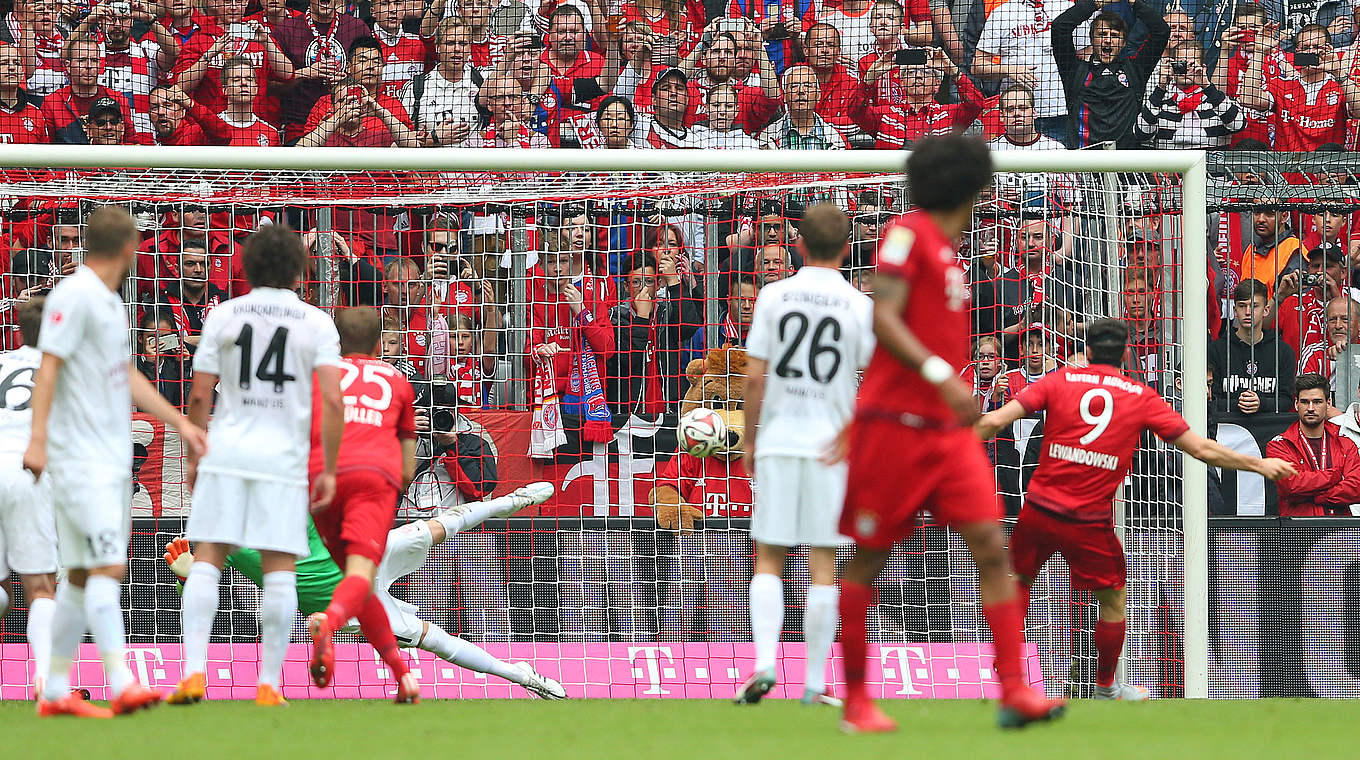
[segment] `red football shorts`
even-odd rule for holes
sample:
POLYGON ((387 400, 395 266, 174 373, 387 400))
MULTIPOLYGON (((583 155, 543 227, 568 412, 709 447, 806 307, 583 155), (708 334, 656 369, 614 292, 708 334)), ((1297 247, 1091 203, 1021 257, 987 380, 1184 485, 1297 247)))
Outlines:
POLYGON ((1060 553, 1069 565, 1072 588, 1076 590, 1096 590, 1125 587, 1127 570, 1124 551, 1110 523, 1077 522, 1066 520, 1050 512, 1028 504, 1022 509, 1010 541, 1010 553, 1013 566, 1017 574, 1035 578, 1046 561, 1055 553, 1060 553))
POLYGON ((341 472, 337 474, 335 496, 329 508, 312 516, 319 534, 339 566, 343 569, 346 555, 360 555, 380 564, 384 553, 388 534, 393 526, 399 494, 397 486, 382 472, 366 469, 355 469, 341 472))
POLYGON ((926 429, 907 426, 892 418, 857 419, 850 432, 848 480, 845 503, 839 523, 840 532, 866 548, 886 550, 912 534, 922 510, 928 508, 936 519, 952 527, 977 522, 997 522, 1002 514, 992 469, 980 441, 970 428, 926 429))

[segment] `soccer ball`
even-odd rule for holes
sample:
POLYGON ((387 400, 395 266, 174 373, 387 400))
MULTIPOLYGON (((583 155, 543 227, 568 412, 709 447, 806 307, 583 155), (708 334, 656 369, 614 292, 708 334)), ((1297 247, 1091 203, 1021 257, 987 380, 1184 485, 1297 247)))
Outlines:
POLYGON ((725 421, 718 413, 708 408, 699 407, 692 410, 681 418, 678 429, 678 437, 680 446, 691 455, 698 458, 706 458, 723 449, 726 444, 727 428, 725 421))

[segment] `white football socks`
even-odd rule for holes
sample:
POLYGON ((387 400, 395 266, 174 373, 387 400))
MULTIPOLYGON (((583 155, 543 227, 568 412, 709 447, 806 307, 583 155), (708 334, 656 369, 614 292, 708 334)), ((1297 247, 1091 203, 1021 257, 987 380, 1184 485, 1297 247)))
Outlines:
POLYGON ((207 648, 219 602, 219 584, 221 571, 208 562, 195 562, 191 567, 182 592, 181 622, 184 645, 184 669, 182 674, 186 677, 195 673, 206 673, 207 648))
POLYGON ((46 597, 30 599, 27 623, 27 637, 33 657, 35 667, 34 671, 35 683, 41 683, 47 680, 51 657, 52 645, 52 625, 56 605, 54 599, 46 597))
POLYGON ((78 646, 86 631, 85 590, 73 585, 68 581, 62 581, 57 587, 52 623, 51 652, 47 678, 44 689, 44 699, 51 700, 63 698, 69 691, 69 674, 78 646))
POLYGON ((297 608, 296 587, 296 573, 292 571, 277 571, 264 574, 260 609, 262 649, 259 676, 259 683, 279 688, 281 681, 281 672, 297 608))
POLYGON ((103 575, 90 575, 86 582, 84 605, 87 624, 99 652, 112 695, 115 699, 127 687, 136 681, 127 665, 125 654, 126 636, 120 597, 120 583, 113 578, 103 575))
POLYGON ((831 645, 834 639, 838 620, 838 586, 811 585, 808 591, 804 612, 804 632, 807 645, 805 691, 823 693, 826 689, 826 665, 831 645))
POLYGON ((756 649, 755 671, 773 670, 775 666, 779 641, 782 630, 784 610, 782 579, 774 574, 761 573, 753 576, 749 589, 751 625, 756 649))
POLYGON ((460 667, 497 676, 524 686, 524 674, 509 664, 496 658, 475 644, 448 633, 431 622, 426 633, 418 647, 460 667))
POLYGON ((10 598, 3 585, 8 582, 8 570, 0 564, 0 571, 4 572, 5 576, 4 580, 0 580, 0 616, 2 616, 9 610, 10 598))

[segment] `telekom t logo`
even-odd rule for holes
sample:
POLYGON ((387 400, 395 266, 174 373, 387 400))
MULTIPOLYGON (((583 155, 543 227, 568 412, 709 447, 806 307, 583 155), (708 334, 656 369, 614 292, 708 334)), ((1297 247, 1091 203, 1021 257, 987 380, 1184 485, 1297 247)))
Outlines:
POLYGON ((927 659, 923 648, 919 646, 879 646, 878 656, 885 684, 885 691, 888 686, 887 682, 900 674, 901 685, 894 694, 901 696, 919 696, 923 694, 913 683, 913 658, 922 665, 926 664, 927 659))
POLYGON ((642 645, 628 647, 627 654, 634 679, 638 681, 645 681, 648 686, 643 692, 644 695, 666 695, 670 693, 662 686, 662 678, 675 679, 674 660, 670 646, 642 645))
POLYGON ((149 686, 154 686, 164 679, 166 662, 158 648, 128 648, 125 653, 130 667, 140 683, 149 686))

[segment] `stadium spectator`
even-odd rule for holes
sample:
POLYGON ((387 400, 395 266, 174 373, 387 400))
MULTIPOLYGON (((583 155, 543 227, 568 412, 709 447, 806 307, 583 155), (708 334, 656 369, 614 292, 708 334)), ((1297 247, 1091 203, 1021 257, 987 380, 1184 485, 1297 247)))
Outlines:
POLYGON ((858 125, 876 138, 875 147, 879 149, 900 149, 923 137, 961 131, 971 124, 984 107, 984 98, 969 78, 963 75, 942 50, 932 49, 927 64, 898 67, 893 58, 882 56, 868 69, 851 104, 851 114, 858 125), (902 102, 872 105, 878 79, 893 70, 900 70, 904 86, 902 102), (941 103, 936 95, 946 74, 953 76, 961 101, 956 103, 941 103))
MULTIPOLYGON (((369 29, 355 17, 343 12, 341 0, 310 0, 306 11, 300 16, 283 20, 274 29, 275 39, 295 74, 290 77, 284 77, 281 120, 286 140, 291 143, 316 128, 311 121, 317 104, 325 100, 324 96, 332 93, 337 82, 353 72, 351 48, 358 39, 372 36, 369 29)), ((382 51, 379 47, 377 79, 382 82, 382 51)), ((240 0, 218 0, 218 2, 240 2, 240 0)))
POLYGON ((16 0, 0 25, 0 41, 18 47, 23 53, 25 69, 28 75, 25 89, 35 96, 44 97, 68 84, 63 45, 68 33, 59 23, 58 4, 55 0, 16 0))
POLYGON ((82 122, 88 137, 88 143, 92 145, 151 145, 150 136, 135 130, 127 123, 120 105, 115 99, 108 97, 99 97, 91 105, 87 118, 82 122))
POLYGON ((169 72, 179 52, 179 44, 172 34, 156 19, 145 3, 128 0, 102 0, 74 30, 70 39, 92 36, 103 40, 103 64, 102 83, 119 95, 122 105, 130 110, 131 124, 138 131, 149 135, 152 131, 149 115, 149 95, 165 71, 169 72), (133 39, 134 22, 150 27, 140 39, 133 39))
POLYGON ((1300 253, 1302 245, 1291 228, 1289 214, 1277 205, 1266 205, 1257 208, 1253 213, 1253 241, 1248 244, 1235 264, 1234 269, 1239 280, 1254 279, 1264 283, 1268 297, 1272 296, 1280 275, 1298 268, 1302 265, 1300 253))
MULTIPOLYGON (((459 404, 474 409, 483 408, 488 404, 486 378, 494 377, 496 369, 497 334, 500 326, 498 317, 495 325, 489 321, 485 329, 481 329, 469 314, 460 312, 452 315, 451 354, 449 365, 449 375, 453 382, 459 404)), ((499 314, 495 309, 490 313, 499 314)))
POLYGON ((514 79, 503 74, 495 73, 480 87, 478 99, 488 115, 487 124, 475 130, 465 142, 465 147, 536 148, 546 148, 551 147, 548 137, 530 127, 529 101, 523 89, 514 79))
POLYGON ((744 347, 749 333, 754 304, 760 288, 759 280, 755 276, 745 273, 737 273, 730 277, 725 300, 725 312, 720 324, 719 336, 720 346, 744 347))
POLYGON ((1001 276, 1001 301, 1004 333, 1012 334, 1029 324, 1042 308, 1057 306, 1079 313, 1084 313, 1078 275, 1062 253, 1054 221, 1042 218, 1025 220, 1016 234, 1017 264, 1001 276))
POLYGON ((1318 372, 1330 376, 1325 370, 1329 346, 1326 312, 1327 304, 1342 291, 1345 273, 1343 251, 1332 243, 1316 246, 1308 252, 1306 268, 1281 275, 1273 297, 1273 303, 1267 326, 1275 327, 1284 341, 1292 348, 1299 359, 1299 372, 1318 372))
POLYGON ((46 118, 41 109, 41 99, 24 89, 25 79, 23 61, 18 47, 12 44, 0 43, 0 142, 16 144, 44 144, 51 141, 50 129, 46 118))
POLYGON ((406 257, 395 257, 387 261, 383 269, 382 290, 383 298, 382 309, 384 322, 390 322, 397 325, 397 330, 404 338, 404 353, 420 376, 427 376, 428 348, 430 341, 430 309, 426 308, 428 283, 422 278, 419 266, 414 260, 406 257))
POLYGON ((761 248, 758 262, 758 270, 762 287, 769 284, 786 278, 793 273, 794 267, 789 251, 783 244, 767 244, 761 248))
POLYGON ((707 95, 707 124, 694 126, 699 135, 700 147, 708 149, 760 149, 760 144, 745 131, 738 123, 741 112, 740 94, 736 88, 728 83, 711 88, 707 95))
POLYGON ((65 59, 70 83, 46 96, 42 103, 42 111, 51 131, 53 142, 63 144, 86 144, 90 142, 84 126, 92 105, 101 98, 108 98, 117 102, 117 94, 100 84, 103 68, 100 42, 91 36, 70 41, 66 46, 65 59))
POLYGON ((1302 236, 1302 246, 1310 251, 1325 242, 1337 246, 1355 261, 1360 253, 1360 229, 1355 224, 1349 211, 1343 206, 1331 206, 1323 208, 1312 214, 1311 225, 1302 236))
MULTIPOLYGON (((564 132, 563 123, 572 114, 564 113, 564 108, 579 104, 592 106, 587 113, 593 110, 593 103, 613 88, 612 78, 601 84, 600 77, 614 77, 618 71, 606 71, 604 56, 587 49, 588 27, 585 16, 578 5, 561 4, 554 9, 549 18, 547 45, 538 58, 546 66, 549 81, 542 105, 546 113, 546 133, 550 143, 555 147, 560 146, 564 132), (594 89, 599 90, 597 97, 585 98, 578 97, 588 85, 578 85, 577 80, 594 80, 594 89)), ((592 17, 591 25, 597 40, 605 50, 617 50, 599 7, 600 0, 591 0, 587 3, 592 17)), ((524 38, 516 38, 516 45, 525 45, 524 38)))
POLYGON ((610 301, 596 279, 587 275, 579 288, 572 272, 574 254, 561 248, 560 243, 544 254, 534 274, 532 289, 544 297, 534 299, 529 315, 531 368, 536 384, 551 384, 561 401, 562 423, 567 430, 579 431, 582 442, 609 441, 614 437, 606 394, 606 367, 616 350, 614 331, 609 314, 610 301))
POLYGON ((1315 517, 1350 514, 1349 505, 1360 501, 1360 452, 1355 444, 1336 427, 1325 424, 1330 410, 1327 380, 1314 372, 1297 377, 1294 404, 1298 420, 1266 444, 1266 456, 1284 459, 1296 467, 1299 474, 1276 481, 1279 515, 1289 517, 1315 517))
POLYGON ((1282 341, 1276 331, 1264 328, 1270 311, 1270 296, 1264 285, 1257 280, 1246 279, 1233 290, 1234 330, 1209 346, 1208 364, 1212 366, 1219 385, 1214 394, 1220 412, 1250 415, 1260 411, 1275 412, 1284 410, 1293 396, 1293 381, 1296 371, 1295 355, 1288 345, 1282 341))
MULTIPOLYGON (((425 73, 432 51, 431 46, 416 33, 403 28, 403 0, 374 0, 370 6, 373 17, 372 34, 378 41, 383 62, 382 77, 382 93, 389 96, 396 96, 399 90, 413 78, 425 73)), ((471 48, 470 28, 463 49, 464 65, 471 48)), ((440 38, 437 31, 432 42, 440 38)))
POLYGON ((185 408, 192 371, 191 356, 185 350, 179 333, 170 315, 155 309, 146 309, 139 321, 138 339, 134 360, 137 371, 153 383, 159 392, 172 404, 181 410, 185 408))
POLYGON ((796 65, 788 68, 783 74, 782 85, 784 110, 760 135, 758 140, 763 149, 838 150, 850 148, 847 140, 840 131, 817 115, 816 108, 820 100, 820 85, 815 73, 806 65, 796 65))
POLYGON ((1127 345, 1129 350, 1128 359, 1130 374, 1142 381, 1155 385, 1160 354, 1165 343, 1160 322, 1156 315, 1155 300, 1158 292, 1149 283, 1148 269, 1129 268, 1125 270, 1122 294, 1123 319, 1129 330, 1127 345))
POLYGON ((1268 114, 1241 100, 1242 79, 1253 59, 1261 58, 1263 71, 1277 76, 1279 70, 1279 60, 1275 48, 1278 43, 1278 35, 1258 40, 1258 34, 1267 23, 1265 11, 1257 4, 1245 2, 1236 5, 1232 23, 1225 28, 1217 42, 1219 54, 1213 75, 1213 84, 1228 96, 1237 99, 1243 110, 1248 125, 1236 137, 1235 142, 1243 140, 1259 140, 1268 143, 1271 139, 1267 128, 1268 114))
POLYGON ((703 3, 698 0, 622 0, 617 9, 623 23, 639 22, 646 25, 650 34, 659 42, 663 39, 668 50, 673 48, 680 58, 686 56, 699 44, 704 26, 705 14, 703 3))
MULTIPOLYGON (((747 135, 755 134, 764 127, 778 109, 781 96, 779 80, 767 52, 758 44, 752 48, 757 71, 748 71, 745 76, 739 76, 739 33, 718 32, 713 35, 712 44, 706 49, 702 45, 680 65, 703 97, 698 113, 703 114, 714 89, 720 85, 730 85, 736 94, 736 116, 735 121, 747 135), (697 59, 702 53, 704 66, 696 71, 697 59)), ((714 22, 715 28, 728 20, 720 19, 714 22)))
MULTIPOLYGON (((356 238, 351 240, 333 229, 329 234, 329 250, 325 250, 322 244, 326 236, 315 231, 304 232, 299 237, 311 261, 329 258, 337 269, 333 276, 339 287, 340 303, 347 306, 378 306, 382 300, 381 289, 384 276, 378 262, 369 258, 362 242, 356 238)), ((314 272, 309 272, 306 285, 319 287, 320 283, 314 272)))
POLYGON ((363 37, 354 41, 348 51, 348 76, 333 86, 330 99, 318 100, 307 119, 306 132, 297 142, 298 146, 409 147, 420 147, 420 140, 401 101, 381 93, 382 55, 377 41, 371 37, 363 37))
MULTIPOLYGON (((273 37, 277 38, 277 29, 284 21, 302 15, 302 11, 290 8, 285 0, 259 0, 260 10, 253 14, 247 15, 243 20, 247 22, 257 22, 266 28, 273 37)), ((170 0, 172 6, 177 0, 170 0)), ((178 0, 182 3, 186 0, 178 0)))
POLYGON ((167 0, 162 7, 165 15, 160 18, 161 23, 171 32, 179 46, 181 55, 185 46, 210 20, 199 9, 198 0, 167 0))
POLYGON ((906 44, 917 46, 930 45, 934 37, 929 3, 921 0, 911 0, 911 22, 904 23, 902 5, 893 0, 874 2, 867 0, 846 0, 836 7, 831 3, 827 4, 820 20, 833 26, 839 31, 842 58, 854 66, 863 58, 871 54, 882 44, 881 51, 891 53, 906 44))
POLYGON ((1133 134, 1133 125, 1142 104, 1147 84, 1167 43, 1170 30, 1160 11, 1148 0, 1132 0, 1133 15, 1148 29, 1148 37, 1132 56, 1123 53, 1128 38, 1128 23, 1114 11, 1102 11, 1091 24, 1091 52, 1089 58, 1080 60, 1074 37, 1077 27, 1097 12, 1096 0, 1078 0, 1053 21, 1052 44, 1065 95, 1068 118, 1068 147, 1081 148, 1104 142, 1114 142, 1120 148, 1137 147, 1137 139, 1133 134))
MULTIPOLYGON (((278 100, 269 93, 271 82, 284 86, 295 79, 295 67, 265 27, 257 22, 241 22, 246 6, 245 0, 206 0, 204 8, 212 16, 194 16, 199 27, 182 47, 168 80, 213 113, 220 113, 226 109, 226 99, 221 84, 221 65, 227 58, 244 55, 255 64, 257 80, 257 102, 254 111, 270 123, 278 124, 282 114, 278 100)), ((290 95, 289 102, 294 104, 297 100, 290 95)))
POLYGON ((1189 15, 1183 10, 1169 3, 1163 14, 1169 29, 1166 50, 1177 50, 1183 45, 1190 43, 1198 44, 1195 35, 1194 25, 1189 15))
POLYGON ((1029 88, 1036 100, 1037 131, 1061 144, 1068 143, 1067 105, 1062 96, 1063 86, 1051 39, 1051 30, 1054 21, 1069 5, 1061 0, 1008 0, 995 6, 987 17, 977 42, 971 65, 972 75, 982 82, 998 82, 1002 88, 1018 85, 1029 88))
POLYGON ((806 63, 816 76, 819 82, 820 96, 816 109, 818 115, 850 137, 859 131, 850 116, 850 105, 856 94, 859 84, 855 75, 842 61, 840 33, 835 26, 827 23, 816 23, 809 28, 803 47, 806 63))
POLYGON ((625 268, 624 277, 627 299, 610 308, 610 320, 616 332, 615 344, 617 351, 608 363, 610 384, 609 401, 616 415, 660 415, 679 400, 677 380, 684 375, 675 358, 680 347, 690 339, 702 321, 699 303, 684 292, 681 279, 672 266, 670 275, 662 274, 653 255, 641 250, 630 258, 625 268))
POLYGON ((189 103, 188 117, 198 124, 204 135, 206 144, 267 147, 281 145, 281 136, 277 127, 261 118, 256 112, 258 79, 255 74, 254 64, 246 56, 236 56, 224 60, 221 69, 221 84, 226 100, 225 111, 215 113, 179 92, 171 96, 181 102, 189 103))
POLYGON ((596 127, 601 139, 599 147, 614 149, 643 148, 649 147, 637 131, 638 123, 638 116, 632 103, 628 98, 617 95, 610 95, 601 101, 596 111, 596 127))
MULTIPOLYGON (((427 73, 422 70, 414 74, 400 89, 396 96, 409 115, 422 143, 430 147, 459 145, 466 140, 478 122, 477 95, 483 81, 481 73, 470 64, 471 28, 461 19, 454 17, 441 21, 435 32, 436 66, 427 73)), ((390 89, 387 71, 392 64, 384 64, 384 92, 390 89)), ((382 0, 385 4, 394 5, 397 0, 382 0)))
POLYGON ((988 141, 988 147, 992 150, 1060 150, 1064 148, 1063 144, 1039 132, 1034 90, 1019 84, 1007 87, 999 95, 997 105, 1004 131, 1001 135, 988 141))
MULTIPOLYGON (((1282 151, 1313 151, 1324 143, 1344 143, 1347 119, 1360 117, 1360 91, 1331 45, 1326 28, 1315 24, 1302 27, 1296 36, 1292 55, 1276 74, 1264 70, 1264 56, 1254 56, 1243 77, 1239 99, 1243 105, 1268 113, 1274 149, 1282 151), (1301 63, 1305 55, 1317 61, 1316 65, 1301 63), (1285 65, 1294 70, 1287 75, 1285 65)), ((1263 27, 1257 38, 1272 48, 1277 44, 1272 27, 1263 27)))
POLYGON ((754 26, 753 31, 758 33, 757 40, 763 39, 765 48, 775 67, 775 72, 781 76, 793 63, 802 57, 803 34, 817 21, 817 3, 813 0, 730 0, 727 11, 727 17, 748 19, 754 26))
POLYGON ((190 352, 197 347, 201 333, 204 319, 212 308, 229 298, 227 293, 208 281, 208 267, 207 244, 203 238, 186 238, 182 244, 178 265, 179 277, 163 286, 159 302, 171 317, 182 342, 190 352))
POLYGON ((200 145, 207 144, 207 138, 197 122, 188 117, 188 111, 194 102, 174 85, 158 85, 150 94, 149 101, 153 143, 159 145, 200 145))
POLYGON ((661 149, 701 148, 700 133, 687 125, 687 114, 690 97, 689 79, 681 68, 668 68, 657 75, 652 84, 652 117, 643 120, 643 139, 649 147, 661 149))
POLYGON ((1233 136, 1246 127, 1246 118, 1238 103, 1213 85, 1205 72, 1202 62, 1202 52, 1196 42, 1186 42, 1161 60, 1155 85, 1149 93, 1134 125, 1135 135, 1157 149, 1201 149, 1226 147, 1233 136))
POLYGON ((1339 295, 1327 303, 1325 315, 1327 330, 1327 337, 1325 345, 1325 362, 1319 362, 1329 371, 1321 373, 1331 378, 1335 406, 1346 407, 1360 399, 1360 302, 1351 295, 1339 295))

